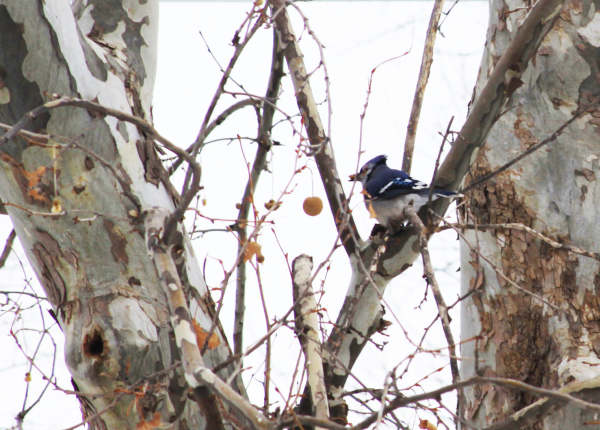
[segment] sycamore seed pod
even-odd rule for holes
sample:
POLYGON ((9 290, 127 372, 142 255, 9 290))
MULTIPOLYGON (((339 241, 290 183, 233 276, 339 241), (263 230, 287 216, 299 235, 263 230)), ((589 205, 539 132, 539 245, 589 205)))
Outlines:
POLYGON ((306 214, 310 216, 314 216, 318 215, 322 211, 323 205, 322 201, 319 197, 313 196, 312 197, 308 197, 304 200, 303 205, 303 209, 306 214))

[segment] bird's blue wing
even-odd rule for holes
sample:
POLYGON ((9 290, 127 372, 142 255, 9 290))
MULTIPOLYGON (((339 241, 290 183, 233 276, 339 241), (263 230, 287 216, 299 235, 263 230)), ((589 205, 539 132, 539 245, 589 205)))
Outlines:
POLYGON ((422 193, 428 191, 428 185, 411 177, 406 173, 400 170, 391 169, 386 167, 385 169, 379 169, 374 173, 366 184, 366 192, 374 199, 390 199, 402 195, 413 193, 422 193))

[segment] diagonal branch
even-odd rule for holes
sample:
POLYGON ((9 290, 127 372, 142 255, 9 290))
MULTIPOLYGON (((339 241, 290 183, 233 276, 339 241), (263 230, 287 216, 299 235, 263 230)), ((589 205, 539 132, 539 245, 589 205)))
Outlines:
POLYGON ((16 237, 16 233, 14 229, 12 229, 9 235, 6 240, 4 247, 0 256, 0 268, 3 267, 6 262, 6 261, 12 250, 13 244, 16 237))
POLYGON ((450 327, 450 317, 448 312, 448 308, 443 297, 432 266, 431 259, 428 249, 428 241, 426 236, 425 227, 418 215, 413 206, 409 206, 403 210, 410 222, 417 229, 419 238, 419 246, 423 262, 424 276, 428 283, 431 287, 435 298, 443 330, 448 346, 450 358, 450 365, 453 384, 459 380, 459 374, 456 351, 456 345, 450 327))
POLYGON ((571 117, 555 130, 551 135, 539 142, 531 146, 525 151, 520 154, 495 170, 487 174, 480 178, 478 178, 460 191, 465 192, 487 181, 506 170, 529 155, 535 152, 544 146, 556 140, 564 131, 568 126, 584 114, 589 112, 593 108, 597 106, 600 101, 598 98, 596 101, 581 108, 578 108, 576 112, 573 113, 571 117))
POLYGON ((427 31, 420 70, 408 124, 406 137, 405 141, 402 168, 403 171, 410 173, 418 124, 425 91, 429 77, 432 61, 433 63, 433 49, 438 29, 439 22, 444 2, 444 0, 435 0, 432 11, 427 31))
MULTIPOLYGON (((159 208, 154 208, 148 211, 145 220, 145 238, 147 249, 155 264, 162 287, 167 298, 171 316, 171 322, 175 336, 176 344, 181 353, 185 379, 188 385, 193 389, 197 402, 202 406, 210 407, 213 413, 218 409, 214 398, 208 395, 207 389, 217 395, 236 411, 239 418, 245 420, 246 428, 253 429, 266 429, 270 427, 268 422, 252 405, 229 385, 223 381, 206 366, 198 344, 198 331, 193 322, 179 275, 172 257, 174 244, 168 244, 169 237, 164 236, 163 227, 170 216, 167 210, 159 208)), ((221 422, 208 423, 214 428, 219 428, 221 422)), ((220 420, 219 414, 214 414, 215 420, 220 420)))
MULTIPOLYGON (((518 83, 520 74, 526 69, 546 34, 550 31, 561 10, 562 0, 539 0, 531 9, 506 50, 498 61, 486 84, 479 94, 458 136, 440 167, 434 184, 440 188, 457 189, 469 169, 473 152, 484 144, 488 134, 503 108, 512 95, 511 89, 518 83)), ((386 252, 380 261, 379 272, 387 278, 393 278, 403 271, 416 257, 417 253, 409 248, 414 240, 414 232, 406 231, 393 237, 393 246, 388 246, 386 252), (401 264, 390 264, 390 259, 402 259, 401 264)), ((438 199, 429 206, 441 215, 446 211, 450 203, 447 199, 438 199)), ((426 220, 428 207, 420 209, 420 216, 426 220)), ((438 222, 432 217, 425 222, 428 227, 438 222)))
MULTIPOLYGON (((457 188, 470 166, 471 155, 476 148, 482 146, 489 132, 500 114, 502 109, 520 83, 520 76, 526 69, 546 34, 550 31, 561 10, 563 1, 559 0, 539 0, 532 8, 514 36, 509 46, 499 59, 485 85, 479 94, 452 148, 447 155, 440 169, 435 185, 445 188, 457 188)), ((448 207, 446 203, 444 210, 448 207)))
MULTIPOLYGON (((398 396, 389 402, 384 409, 385 414, 401 407, 429 399, 439 399, 442 394, 466 387, 481 384, 492 384, 515 390, 536 394, 545 397, 514 413, 506 420, 488 427, 484 430, 516 429, 527 419, 531 419, 531 415, 540 411, 544 407, 557 402, 565 403, 569 402, 577 407, 600 411, 600 405, 580 399, 574 395, 586 389, 595 388, 599 381, 595 378, 584 383, 572 383, 560 389, 555 390, 538 387, 515 379, 496 377, 476 376, 427 392, 411 396, 398 396)), ((351 428, 351 430, 361 430, 367 428, 377 420, 377 412, 373 414, 351 428)))
POLYGON ((296 99, 309 140, 313 150, 313 155, 316 162, 341 241, 348 255, 356 254, 358 249, 359 235, 353 218, 348 210, 347 201, 336 166, 331 142, 325 133, 309 81, 301 50, 291 25, 284 0, 271 0, 272 15, 279 37, 296 94, 296 99))
MULTIPOLYGON (((190 153, 195 156, 199 148, 206 136, 210 118, 220 98, 224 91, 225 86, 230 77, 232 71, 243 50, 259 28, 261 28, 263 23, 263 14, 266 12, 262 9, 258 10, 254 9, 253 13, 248 14, 248 20, 257 12, 259 15, 252 27, 243 40, 235 43, 235 50, 225 70, 223 71, 222 76, 205 115, 201 126, 195 141, 190 149, 190 153)), ((241 25, 242 26, 246 25, 246 21, 241 25)), ((238 35, 240 30, 235 34, 238 35)))
MULTIPOLYGON (((220 125, 234 113, 246 107, 251 106, 258 110, 260 102, 253 98, 246 98, 248 99, 241 100, 231 105, 225 109, 212 121, 207 125, 203 134, 205 138, 209 136, 212 131, 220 125)), ((184 160, 181 158, 177 158, 167 170, 170 176, 174 173, 184 160)), ((191 153, 194 146, 192 143, 186 150, 186 152, 191 153)), ((203 140, 202 144, 206 144, 206 140, 203 140)))

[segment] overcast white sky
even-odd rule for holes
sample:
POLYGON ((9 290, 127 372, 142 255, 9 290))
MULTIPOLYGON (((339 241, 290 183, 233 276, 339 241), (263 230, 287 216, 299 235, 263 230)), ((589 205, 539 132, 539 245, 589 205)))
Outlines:
MULTIPOLYGON (((381 153, 388 153, 391 166, 401 165, 402 148, 431 2, 323 2, 299 3, 323 47, 330 81, 332 109, 331 136, 342 179, 355 170, 359 145, 359 117, 364 105, 369 73, 380 62, 407 53, 377 69, 364 126, 361 162, 381 153)), ((232 51, 230 43, 235 30, 250 7, 250 2, 167 2, 161 2, 158 71, 154 102, 154 115, 157 128, 171 140, 185 147, 193 141, 220 74, 199 35, 200 30, 221 64, 226 64, 232 51)), ((437 132, 443 131, 452 115, 456 129, 462 124, 480 60, 487 23, 487 4, 483 2, 459 2, 441 26, 444 37, 438 37, 433 68, 423 108, 412 175, 429 182, 441 140, 437 132)), ((274 221, 278 239, 290 259, 301 253, 312 254, 317 264, 329 253, 335 237, 331 217, 326 211, 314 219, 303 214, 301 207, 302 198, 312 194, 323 196, 316 168, 309 162, 309 168, 293 180, 294 193, 286 198, 274 221)), ((242 152, 250 161, 255 151, 255 144, 214 142, 207 147, 202 156, 205 207, 200 208, 208 215, 224 218, 235 216, 235 203, 240 200, 246 178, 242 152)), ((0 378, 7 389, 0 390, 0 429, 10 428, 23 403, 27 362, 6 333, 13 322, 11 314, 0 308, 0 378)), ((417 308, 426 290, 419 264, 413 268, 393 282, 386 294, 389 321, 395 313, 413 340, 418 340, 424 327, 436 314, 431 302, 417 308)), ((272 318, 279 316, 291 305, 291 291, 286 261, 268 230, 260 237, 266 259, 261 269, 267 294, 272 318)), ((381 386, 384 376, 412 347, 396 323, 377 342, 390 342, 383 353, 370 347, 357 364, 356 372, 369 386, 381 386)), ((233 76, 251 93, 263 95, 271 56, 271 32, 263 29, 244 54, 233 76)), ((50 388, 45 399, 26 418, 24 429, 62 429, 81 420, 76 400, 50 388)), ((263 175, 256 198, 261 203, 277 196, 290 176, 297 141, 283 125, 274 135, 283 145, 275 148, 270 160, 272 174, 263 175)), ((208 286, 217 287, 222 279, 221 260, 228 270, 235 256, 236 239, 226 233, 208 233, 194 242, 201 264, 206 263, 208 286)), ((452 302, 458 293, 458 245, 452 232, 433 238, 430 248, 447 301, 452 302)), ((334 255, 322 300, 330 318, 334 321, 349 281, 348 267, 342 251, 334 255)), ((12 257, 0 274, 0 290, 21 290, 27 278, 36 284, 25 260, 12 257)), ((290 333, 281 332, 274 340, 274 363, 295 363, 298 345, 290 333)), ((235 116, 216 136, 254 136, 253 113, 235 116)), ((265 327, 255 287, 248 290, 248 313, 256 313, 255 326, 246 327, 246 342, 261 337, 265 327)), ((250 394, 260 392, 263 358, 259 352, 246 361, 250 394)), ((419 367, 412 370, 401 383, 405 387, 448 360, 423 356, 419 367)), ((362 235, 367 236, 373 224, 357 195, 351 202, 362 235)), ((319 63, 314 43, 305 31, 302 39, 309 71, 319 63)), ((273 379, 278 388, 287 393, 290 367, 274 365, 273 379)), ((60 385, 71 389, 60 347, 56 365, 60 385)), ((14 327, 33 327, 40 318, 36 309, 24 313, 14 327)), ((281 107, 291 114, 296 112, 289 83, 285 86, 281 107)), ((440 327, 434 328, 426 343, 433 348, 445 345, 440 327)), ((447 369, 424 382, 430 388, 450 379, 447 369)), ((224 307, 224 327, 231 333, 232 306, 224 307)), ((314 83, 318 101, 323 99, 322 80, 317 72, 314 83)), ((39 374, 34 372, 30 391, 39 393, 39 374)), ((33 336, 23 344, 29 352, 36 348, 37 337, 33 336)), ((6 221, 0 225, 0 238, 6 237, 11 227, 6 221)), ((416 416, 406 415, 407 423, 413 427, 416 416)), ((51 356, 45 351, 47 372, 51 356)), ((459 314, 451 316, 458 324, 459 314)))

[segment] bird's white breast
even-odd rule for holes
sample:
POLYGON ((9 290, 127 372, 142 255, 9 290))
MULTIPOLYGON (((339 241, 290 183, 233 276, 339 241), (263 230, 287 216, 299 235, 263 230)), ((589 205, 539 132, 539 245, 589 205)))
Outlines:
MULTIPOLYGON (((404 220, 403 211, 406 206, 412 204, 418 212, 420 207, 427 203, 428 199, 428 195, 409 194, 404 196, 400 196, 390 200, 376 199, 371 201, 373 212, 374 210, 378 222, 388 228, 392 228, 392 223, 396 224, 400 223, 404 220)), ((435 196, 433 196, 433 200, 435 200, 435 196)))

